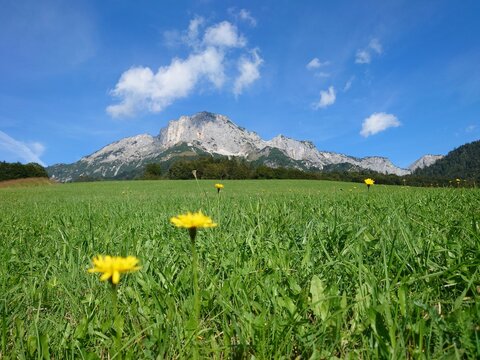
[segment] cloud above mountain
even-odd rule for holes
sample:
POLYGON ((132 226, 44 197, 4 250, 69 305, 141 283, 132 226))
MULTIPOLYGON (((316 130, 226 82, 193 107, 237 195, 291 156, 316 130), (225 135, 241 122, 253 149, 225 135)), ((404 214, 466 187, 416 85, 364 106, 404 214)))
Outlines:
POLYGON ((262 63, 263 63, 263 59, 258 55, 258 49, 253 49, 250 57, 242 56, 238 62, 239 76, 235 79, 233 91, 236 96, 240 95, 242 93, 243 89, 247 87, 255 81, 260 77, 260 73, 259 69, 262 63))
POLYGON ((43 153, 45 149, 45 146, 39 142, 27 143, 17 140, 0 130, 0 157, 11 159, 12 157, 12 161, 33 162, 39 163, 40 165, 45 166, 40 157, 43 153))
POLYGON ((196 17, 191 20, 188 28, 181 36, 176 32, 169 32, 169 42, 174 43, 177 39, 191 50, 186 58, 173 58, 169 65, 161 66, 156 72, 148 67, 136 66, 125 71, 121 76, 115 87, 110 93, 113 97, 119 99, 119 103, 108 106, 106 110, 112 117, 128 117, 144 111, 156 113, 160 112, 177 100, 192 95, 196 89, 206 86, 220 91, 226 88, 236 96, 241 95, 244 90, 260 78, 260 67, 264 60, 260 57, 258 48, 251 49, 247 47, 248 41, 235 25, 227 21, 223 21, 206 27, 203 17, 196 17))
POLYGON ((306 66, 306 68, 310 70, 318 69, 318 68, 326 66, 330 64, 330 62, 328 61, 321 62, 317 57, 314 57, 306 66))
POLYGON ((324 90, 320 91, 320 98, 319 100, 314 106, 315 109, 321 108, 325 108, 329 106, 334 104, 336 100, 336 95, 335 90, 333 86, 329 86, 328 90, 324 90))
POLYGON ((377 55, 379 55, 383 53, 383 49, 382 45, 378 39, 373 39, 369 42, 368 46, 362 49, 358 49, 356 53, 355 63, 360 64, 369 64, 372 60, 372 56, 376 54, 377 55))
POLYGON ((255 27, 257 24, 257 19, 253 16, 252 16, 251 12, 244 8, 240 9, 233 7, 228 9, 229 14, 235 19, 238 20, 245 22, 251 26, 251 27, 255 27))
POLYGON ((382 113, 375 113, 370 116, 364 120, 362 124, 362 128, 360 133, 363 137, 367 137, 371 135, 374 135, 387 129, 393 127, 397 127, 401 125, 400 121, 399 121, 395 115, 385 113, 381 112, 382 113))

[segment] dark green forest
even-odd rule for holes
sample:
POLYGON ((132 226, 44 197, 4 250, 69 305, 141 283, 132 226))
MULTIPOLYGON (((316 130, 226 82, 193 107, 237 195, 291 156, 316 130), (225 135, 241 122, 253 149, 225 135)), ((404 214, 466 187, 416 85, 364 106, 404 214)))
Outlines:
POLYGON ((160 164, 147 164, 142 179, 194 179, 192 171, 196 169, 196 175, 198 179, 299 179, 324 180, 358 182, 363 182, 368 177, 375 179, 376 184, 442 187, 451 186, 472 187, 476 185, 475 178, 466 179, 462 178, 460 182, 455 181, 456 177, 415 175, 399 176, 391 174, 383 174, 372 171, 306 171, 284 167, 272 168, 264 165, 256 166, 241 159, 235 159, 204 157, 191 160, 179 160, 172 164, 167 171, 162 172, 160 164))
POLYGON ((478 182, 480 181, 480 140, 465 144, 451 151, 443 158, 437 161, 431 166, 421 169, 416 170, 414 174, 419 176, 432 177, 439 178, 437 177, 448 178, 458 178, 464 180, 474 180, 478 182))
POLYGON ((9 163, 4 161, 0 163, 0 181, 18 179, 24 178, 39 177, 49 177, 44 167, 37 163, 20 164, 19 162, 15 163, 9 163))

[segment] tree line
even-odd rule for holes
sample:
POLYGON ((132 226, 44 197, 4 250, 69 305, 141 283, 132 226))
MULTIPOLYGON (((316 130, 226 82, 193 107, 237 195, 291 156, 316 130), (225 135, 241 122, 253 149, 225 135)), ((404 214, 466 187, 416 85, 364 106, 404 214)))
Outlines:
POLYGON ((45 168, 38 163, 34 163, 22 164, 18 162, 14 163, 10 163, 3 161, 0 164, 0 181, 36 177, 48 177, 48 175, 45 168))
POLYGON ((430 166, 415 171, 415 175, 437 178, 435 177, 467 179, 470 180, 480 181, 480 141, 473 141, 473 142, 465 144, 451 151, 443 158, 438 160, 430 166))
POLYGON ((242 159, 234 158, 235 159, 207 157, 202 157, 192 160, 179 160, 175 162, 167 169, 163 170, 161 164, 153 163, 146 165, 142 179, 194 179, 192 171, 195 170, 197 179, 218 179, 222 180, 233 179, 301 179, 355 182, 363 182, 365 178, 373 178, 377 184, 418 186, 427 187, 476 187, 476 179, 457 179, 450 177, 415 175, 398 176, 393 174, 384 174, 368 170, 356 171, 306 171, 298 169, 282 167, 273 168, 263 165, 256 166, 242 159))

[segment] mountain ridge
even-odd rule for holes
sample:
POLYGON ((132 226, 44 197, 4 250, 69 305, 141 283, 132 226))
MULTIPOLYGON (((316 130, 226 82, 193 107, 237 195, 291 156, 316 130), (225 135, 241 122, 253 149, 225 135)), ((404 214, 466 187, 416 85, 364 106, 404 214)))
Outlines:
POLYGON ((322 170, 325 166, 329 167, 344 164, 349 164, 356 168, 371 170, 386 174, 406 175, 411 173, 413 169, 403 169, 396 166, 386 157, 372 156, 360 158, 338 153, 319 150, 311 141, 294 139, 280 134, 269 140, 264 140, 255 132, 236 125, 231 119, 224 115, 203 111, 190 116, 185 115, 171 121, 155 135, 141 134, 121 139, 105 146, 93 153, 72 164, 56 164, 47 168, 51 176, 60 181, 73 181, 77 176, 114 178, 125 171, 135 171, 150 162, 170 161, 175 156, 198 154, 244 158, 250 162, 262 158, 267 166, 276 167, 286 163, 291 167, 303 170, 322 170), (276 149, 273 156, 271 149, 276 149))

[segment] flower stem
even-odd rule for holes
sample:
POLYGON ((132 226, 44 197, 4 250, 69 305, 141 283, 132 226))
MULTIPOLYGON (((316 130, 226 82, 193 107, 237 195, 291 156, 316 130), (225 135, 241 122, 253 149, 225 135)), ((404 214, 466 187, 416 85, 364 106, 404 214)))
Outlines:
POLYGON ((118 304, 117 306, 118 301, 117 288, 116 284, 111 283, 111 287, 112 305, 112 316, 114 321, 117 318, 118 314, 118 304))
POLYGON ((114 346, 114 353, 119 356, 121 360, 122 356, 120 352, 121 346, 122 329, 123 325, 121 320, 118 315, 118 293, 116 284, 111 283, 112 306, 113 328, 115 332, 115 337, 113 338, 114 346))
POLYGON ((200 319, 200 309, 201 305, 200 300, 200 295, 198 281, 198 256, 197 251, 195 246, 196 228, 194 227, 189 229, 189 232, 191 240, 192 269, 193 286, 194 306, 193 316, 194 324, 194 334, 193 332, 194 340, 194 348, 193 359, 199 359, 198 348, 198 335, 200 319))

